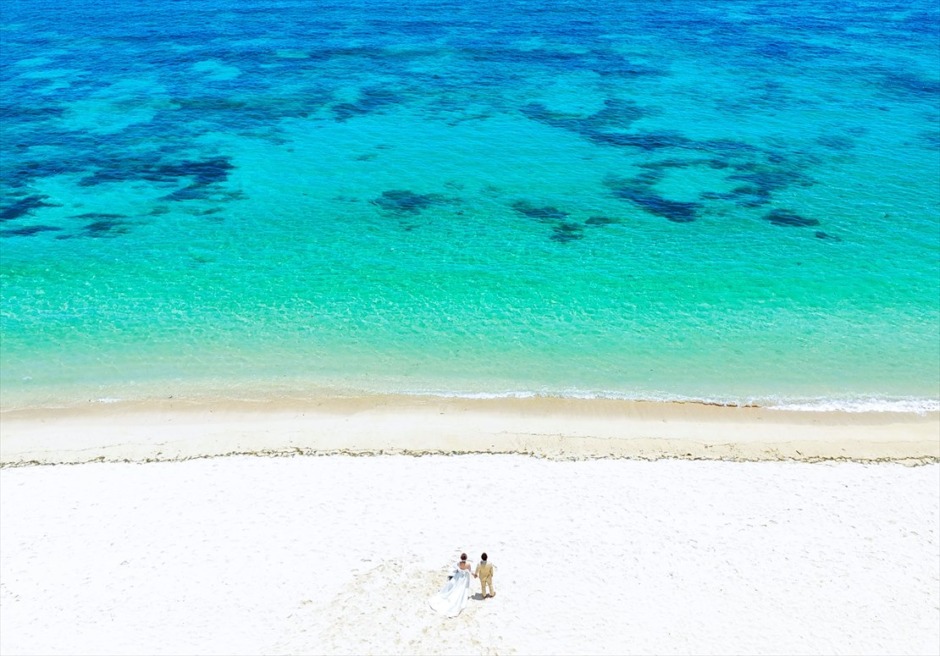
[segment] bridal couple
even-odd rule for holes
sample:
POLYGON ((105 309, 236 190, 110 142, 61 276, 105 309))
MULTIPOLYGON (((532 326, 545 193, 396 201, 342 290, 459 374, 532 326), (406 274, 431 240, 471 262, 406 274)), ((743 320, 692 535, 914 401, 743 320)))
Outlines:
POLYGON ((462 553, 459 561, 455 566, 452 574, 447 582, 436 595, 429 600, 430 607, 437 612, 448 617, 455 617, 465 608, 470 596, 470 577, 480 579, 482 598, 495 597, 495 593, 492 582, 494 567, 489 561, 486 553, 481 554, 481 560, 477 565, 475 571, 471 571, 473 566, 468 562, 466 553, 462 553))

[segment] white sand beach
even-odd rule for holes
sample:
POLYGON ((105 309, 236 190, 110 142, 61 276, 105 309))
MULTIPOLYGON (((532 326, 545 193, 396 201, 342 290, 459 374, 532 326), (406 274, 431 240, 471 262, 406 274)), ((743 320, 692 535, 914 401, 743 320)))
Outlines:
POLYGON ((0 651, 4 654, 783 654, 935 654, 940 652, 940 466, 937 462, 937 416, 776 412, 758 408, 531 400, 353 400, 306 407, 113 405, 56 411, 5 412, 0 423, 0 651), (435 615, 426 604, 462 550, 474 560, 485 550, 496 567, 496 598, 475 600, 454 620, 435 615))
POLYGON ((732 653, 777 654, 930 654, 940 650, 940 465, 909 467, 895 464, 598 460, 558 461, 522 455, 311 457, 270 458, 238 456, 181 462, 115 463, 7 468, 0 471, 0 572, 2 576, 0 651, 5 654, 671 654, 732 653), (437 616, 426 605, 461 550, 476 560, 485 549, 496 566, 496 598, 474 601, 454 620, 437 616))

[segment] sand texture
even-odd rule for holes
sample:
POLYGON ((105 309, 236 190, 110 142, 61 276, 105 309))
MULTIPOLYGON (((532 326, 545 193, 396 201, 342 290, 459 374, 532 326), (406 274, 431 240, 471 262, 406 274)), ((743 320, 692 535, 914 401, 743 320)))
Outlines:
POLYGON ((243 456, 185 461, 4 468, 0 473, 0 572, 2 576, 0 650, 5 654, 686 654, 690 653, 819 654, 936 654, 940 642, 940 464, 907 467, 896 464, 599 460, 563 461, 517 455, 339 457, 264 458, 243 456), (464 550, 475 560, 486 549, 496 567, 496 598, 475 601, 455 620, 435 616, 425 601, 444 581, 448 565, 464 550))
POLYGON ((393 453, 528 453, 554 458, 573 459, 607 457, 736 460, 830 460, 940 462, 940 413, 836 412, 787 411, 753 407, 727 407, 693 403, 662 403, 591 399, 528 398, 472 399, 391 395, 260 402, 170 400, 111 404, 92 403, 83 407, 7 411, 0 414, 0 464, 9 465, 32 463, 75 463, 95 460, 116 461, 171 460, 232 454, 393 453))

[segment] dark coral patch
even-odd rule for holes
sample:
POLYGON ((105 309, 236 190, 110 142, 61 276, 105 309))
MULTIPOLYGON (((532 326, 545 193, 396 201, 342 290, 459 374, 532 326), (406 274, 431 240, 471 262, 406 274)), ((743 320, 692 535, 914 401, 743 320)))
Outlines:
POLYGON ((10 103, 0 103, 0 120, 7 121, 12 121, 18 119, 25 119, 31 121, 37 121, 47 119, 52 119, 61 117, 65 112, 64 108, 51 106, 28 106, 10 103))
POLYGON ((648 188, 653 186, 660 182, 665 176, 665 172, 661 169, 655 169, 651 170, 647 170, 629 179, 627 183, 630 186, 636 188, 648 188))
MULTIPOLYGON (((77 165, 73 163, 66 163, 59 159, 51 158, 43 161, 31 161, 19 163, 12 161, 9 166, 4 162, 4 181, 10 188, 21 188, 29 186, 35 180, 41 178, 79 170, 77 165)), ((51 141, 48 135, 44 134, 44 141, 51 141)))
POLYGON ((123 221, 105 219, 103 220, 95 221, 85 226, 83 233, 84 236, 95 238, 114 237, 120 234, 125 234, 127 231, 126 225, 123 221))
POLYGON ((650 111, 638 105, 633 101, 614 98, 607 98, 604 103, 604 108, 589 117, 592 125, 612 128, 625 129, 638 120, 649 115, 650 111))
POLYGON ((184 162, 178 165, 167 165, 161 168, 162 174, 174 177, 190 177, 194 179, 194 184, 205 185, 224 182, 234 167, 229 157, 219 157, 204 160, 184 162))
POLYGON ((604 108, 591 115, 580 115, 552 111, 539 103, 529 103, 521 108, 522 113, 529 119, 553 127, 570 131, 595 144, 622 147, 631 147, 646 151, 650 151, 668 147, 685 147, 691 141, 677 133, 671 132, 649 133, 629 133, 623 132, 639 119, 649 115, 650 111, 637 105, 632 101, 609 98, 604 102, 604 108))
POLYGON ((361 90, 359 99, 354 103, 339 103, 332 107, 334 117, 337 122, 344 122, 352 118, 373 113, 387 106, 402 103, 403 99, 397 94, 389 90, 376 87, 370 87, 361 90))
POLYGON ((552 111, 540 103, 530 103, 522 107, 521 111, 527 118, 550 126, 575 132, 583 136, 612 129, 626 129, 634 122, 648 115, 649 112, 631 101, 612 98, 608 98, 604 104, 604 108, 591 115, 581 115, 552 111))
POLYGON ((388 212, 403 215, 416 215, 428 208, 446 201, 444 197, 437 194, 419 194, 409 190, 389 190, 382 193, 380 197, 373 199, 371 203, 388 212))
POLYGON ((597 226, 601 226, 615 224, 619 222, 615 219, 603 216, 592 216, 585 221, 585 225, 597 226))
POLYGON ((568 130, 579 133, 589 127, 590 119, 576 114, 563 113, 550 110, 540 103, 528 103, 519 110, 529 119, 552 127, 568 130))
POLYGON ((729 199, 734 200, 739 206, 747 208, 760 207, 770 202, 774 193, 792 186, 809 187, 815 184, 814 180, 802 172, 802 167, 796 164, 788 164, 785 158, 771 154, 766 158, 774 164, 751 161, 733 165, 735 173, 726 177, 728 181, 744 182, 731 192, 729 199))
MULTIPOLYGON (((529 103, 521 108, 522 113, 529 119, 554 127, 570 131, 597 145, 633 148, 650 153, 664 149, 682 149, 698 151, 716 156, 706 162, 714 168, 726 168, 729 162, 721 158, 751 156, 760 152, 759 148, 745 142, 728 139, 719 139, 696 141, 676 131, 644 131, 626 132, 636 121, 649 115, 655 111, 637 105, 631 101, 611 98, 606 100, 603 109, 591 115, 579 115, 551 111, 539 103, 529 103)), ((695 162, 673 160, 676 166, 688 166, 695 162)))
POLYGON ((763 218, 775 226, 794 227, 801 227, 816 226, 820 224, 819 220, 804 217, 788 210, 781 210, 777 209, 769 212, 763 218))
POLYGON ((652 171, 664 172, 673 169, 683 169, 704 164, 709 164, 711 160, 699 158, 667 158, 640 163, 638 167, 652 171))
POLYGON ((809 187, 814 184, 814 180, 800 171, 798 167, 768 166, 753 162, 735 167, 737 172, 729 176, 728 179, 744 182, 756 187, 764 192, 769 193, 793 186, 809 187))
POLYGON ((816 231, 814 234, 815 237, 819 239, 835 241, 836 242, 841 242, 842 240, 841 238, 835 235, 831 235, 825 232, 821 231, 816 231))
POLYGON ((12 229, 8 229, 0 231, 0 236, 6 237, 15 236, 33 236, 42 232, 61 231, 62 229, 54 226, 40 225, 35 225, 12 229))
POLYGON ((54 205, 43 201, 48 196, 42 195, 32 195, 20 199, 5 207, 0 210, 0 221, 7 221, 20 218, 29 214, 34 210, 43 207, 53 207, 54 205))
POLYGON ((667 148, 694 148, 694 141, 674 131, 629 133, 591 131, 584 134, 587 139, 593 143, 621 147, 628 147, 635 148, 645 151, 654 151, 667 148))
POLYGON ((517 201, 511 206, 515 211, 528 217, 543 221, 559 221, 565 219, 569 214, 552 206, 535 206, 525 201, 517 201))
POLYGON ((90 212, 71 216, 68 218, 86 219, 109 220, 114 220, 127 218, 127 216, 122 214, 106 213, 90 212))
POLYGON ((741 185, 732 190, 726 197, 740 205, 738 206, 751 208, 758 207, 768 204, 771 200, 771 194, 768 189, 757 186, 745 185, 741 185))
POLYGON ((565 243, 583 239, 583 226, 572 223, 564 222, 557 225, 553 228, 553 233, 550 240, 565 243))
POLYGON ((198 210, 190 212, 192 214, 198 216, 210 216, 218 214, 224 211, 224 209, 220 207, 214 207, 208 209, 202 210, 198 210))
POLYGON ((696 220, 698 211, 702 207, 700 203, 669 200, 649 191, 644 191, 633 189, 625 189, 615 192, 616 195, 632 202, 649 213, 666 218, 670 221, 678 223, 688 223, 696 220))
POLYGON ((707 191, 699 193, 699 197, 704 200, 730 200, 734 198, 733 194, 725 192, 718 192, 707 191))
POLYGON ((885 74, 882 81, 882 86, 889 90, 922 97, 929 99, 936 99, 940 94, 940 80, 920 76, 913 73, 902 73, 895 70, 885 74))
POLYGON ((676 201, 667 199, 654 192, 653 187, 659 176, 654 172, 648 172, 631 179, 625 179, 610 178, 604 182, 612 191, 615 196, 633 203, 647 212, 678 223, 687 223, 696 220, 698 211, 702 208, 701 203, 676 201))
POLYGON ((336 122, 344 122, 353 117, 369 113, 369 110, 361 107, 357 104, 351 103, 339 103, 332 108, 336 122))
POLYGON ((84 178, 78 183, 82 186, 92 186, 109 182, 121 182, 131 180, 143 180, 151 182, 164 183, 175 182, 185 177, 192 180, 191 186, 198 187, 224 182, 233 168, 229 157, 217 157, 200 160, 186 160, 175 163, 155 163, 151 160, 142 158, 120 159, 105 162, 91 175, 84 178))
MULTIPOLYGON (((759 147, 746 142, 732 139, 695 140, 676 130, 646 131, 630 129, 637 120, 649 115, 651 110, 640 107, 629 101, 608 98, 603 109, 591 115, 580 115, 553 111, 538 103, 529 103, 520 109, 527 118, 549 126, 569 131, 596 145, 633 149, 652 154, 668 152, 672 156, 640 164, 645 171, 631 181, 630 188, 619 190, 618 195, 656 214, 678 222, 692 221, 701 206, 697 203, 684 203, 663 199, 651 190, 669 171, 704 165, 716 170, 729 170, 728 181, 740 183, 734 192, 705 192, 700 199, 733 201, 741 207, 754 208, 768 204, 775 192, 793 186, 809 187, 815 182, 803 172, 814 159, 803 152, 797 159, 784 151, 759 147), (676 151, 693 154, 676 156, 676 151)), ((834 149, 849 149, 853 146, 851 140, 833 137, 823 140, 822 145, 834 149)))

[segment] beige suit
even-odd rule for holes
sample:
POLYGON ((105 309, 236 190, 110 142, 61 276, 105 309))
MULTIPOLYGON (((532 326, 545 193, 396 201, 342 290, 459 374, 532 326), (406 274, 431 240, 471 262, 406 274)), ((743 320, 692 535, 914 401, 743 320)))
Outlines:
POLYGON ((478 564, 474 573, 479 577, 481 586, 481 592, 484 597, 486 597, 488 593, 491 596, 495 596, 495 592, 493 586, 493 565, 487 561, 483 561, 478 564))

